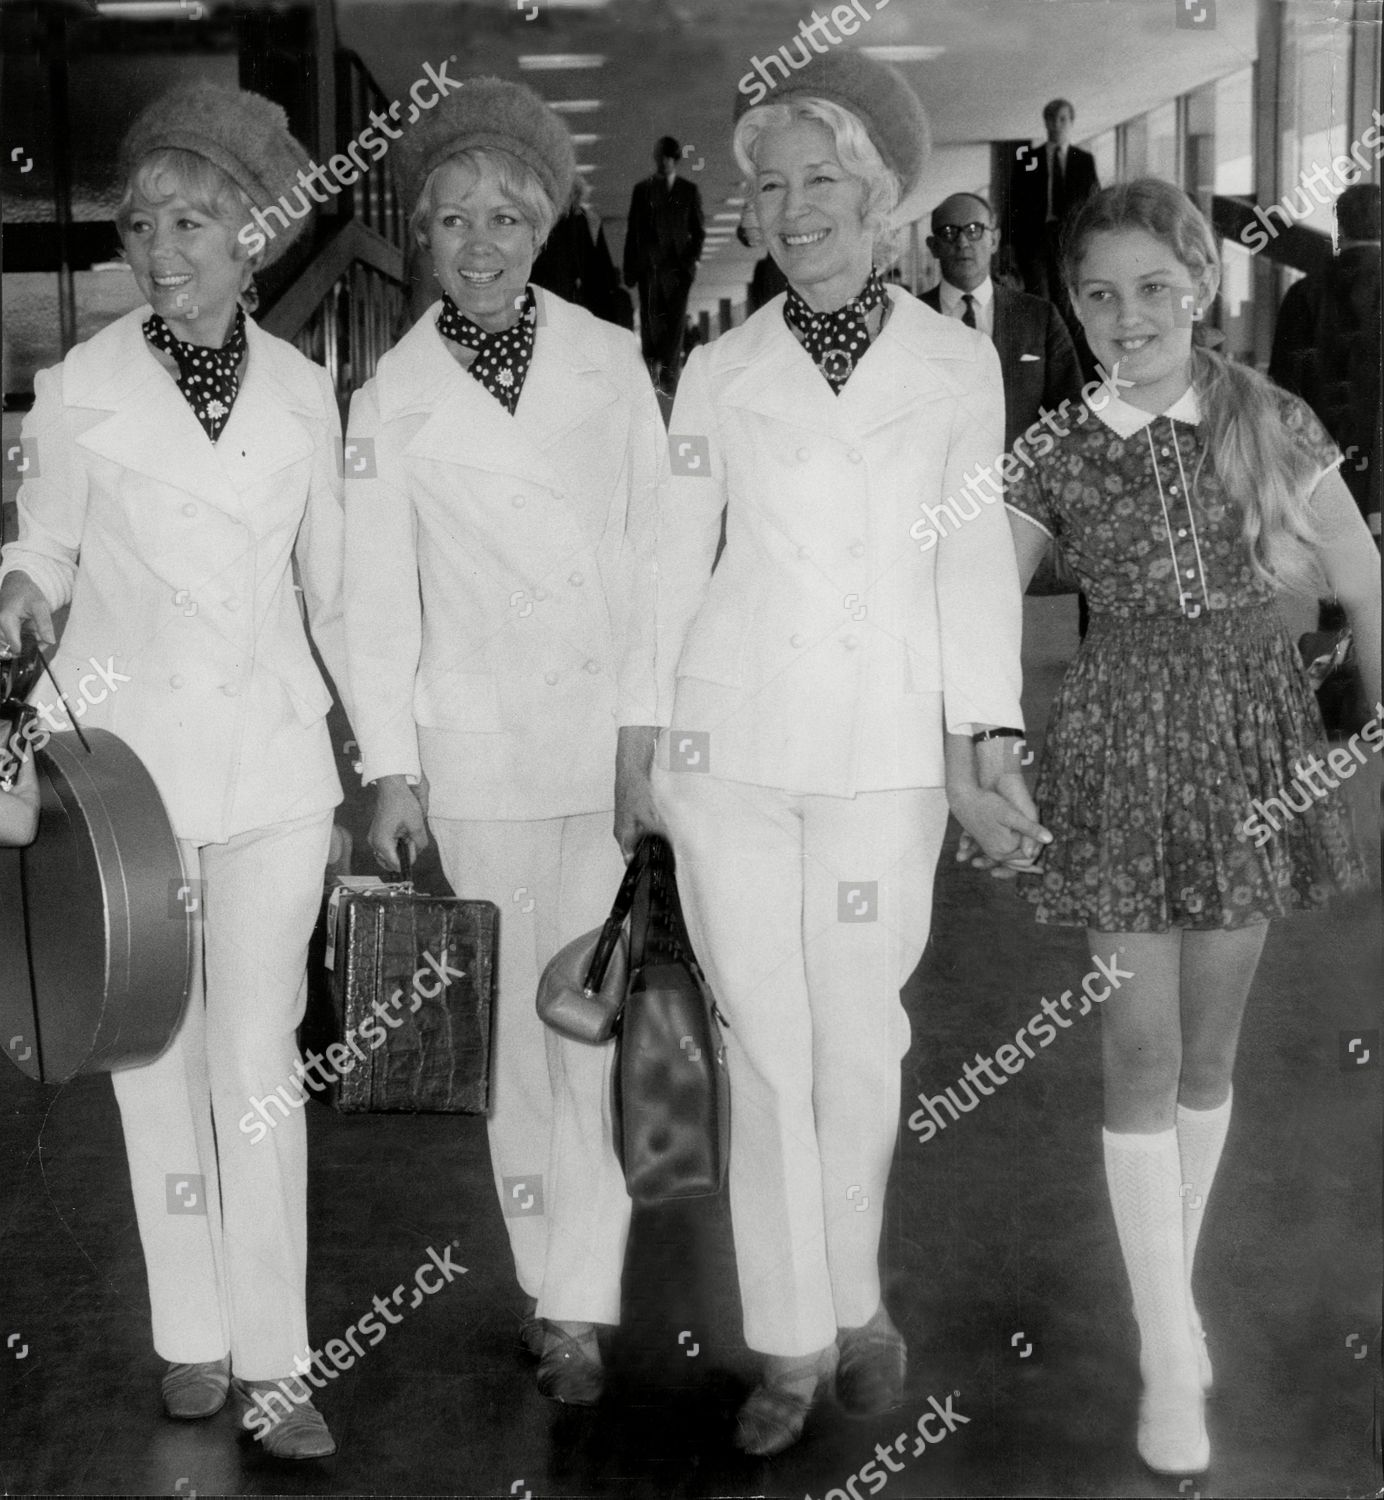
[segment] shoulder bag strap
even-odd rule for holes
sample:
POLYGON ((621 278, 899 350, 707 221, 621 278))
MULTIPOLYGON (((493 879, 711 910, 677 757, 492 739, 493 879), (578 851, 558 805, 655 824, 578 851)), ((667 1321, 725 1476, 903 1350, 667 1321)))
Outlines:
MULTIPOLYGON (((647 836, 641 840, 627 866, 611 910, 595 946, 583 984, 585 993, 594 994, 600 990, 626 920, 630 918, 639 885, 648 865, 652 849, 652 839, 647 836)), ((632 968, 642 955, 643 937, 641 930, 637 949, 635 942, 635 932, 632 928, 630 954, 632 968)))

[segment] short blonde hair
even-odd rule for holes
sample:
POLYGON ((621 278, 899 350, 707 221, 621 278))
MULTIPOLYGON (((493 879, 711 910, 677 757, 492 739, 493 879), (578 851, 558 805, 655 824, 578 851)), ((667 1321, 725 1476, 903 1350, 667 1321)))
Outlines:
POLYGON ((427 230, 435 209, 435 190, 439 174, 449 165, 457 163, 470 167, 479 178, 487 169, 492 172, 502 189, 518 206, 532 229, 535 254, 547 238, 558 216, 558 211, 536 174, 520 160, 508 152, 494 149, 466 148, 447 158, 429 173, 423 184, 410 218, 410 228, 418 244, 424 249, 428 248, 427 230))
POLYGON ((747 110, 737 123, 732 143, 735 158, 742 171, 752 178, 757 175, 756 152, 761 137, 766 131, 784 128, 800 122, 813 122, 825 126, 832 136, 837 157, 847 174, 860 180, 866 190, 862 218, 874 241, 873 259, 878 266, 891 263, 897 254, 901 229, 890 222, 901 196, 899 178, 886 164, 859 117, 832 101, 810 96, 777 103, 760 105, 747 110))
MULTIPOLYGON (((181 193, 192 207, 212 218, 225 223, 237 231, 252 220, 253 205, 242 189, 219 167, 200 154, 177 148, 159 148, 141 157, 130 172, 114 220, 123 241, 139 204, 159 207, 181 193)), ((245 247, 236 239, 239 249, 232 252, 237 259, 245 247)))

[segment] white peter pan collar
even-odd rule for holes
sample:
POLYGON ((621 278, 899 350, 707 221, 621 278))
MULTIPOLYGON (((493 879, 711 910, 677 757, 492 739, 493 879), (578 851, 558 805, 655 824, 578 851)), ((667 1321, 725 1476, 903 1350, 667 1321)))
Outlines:
POLYGON ((1191 424, 1200 423, 1201 415, 1194 389, 1190 386, 1164 413, 1150 413, 1134 406, 1114 395, 1095 412, 1100 420, 1120 437, 1127 439, 1151 424, 1157 416, 1164 416, 1191 424))

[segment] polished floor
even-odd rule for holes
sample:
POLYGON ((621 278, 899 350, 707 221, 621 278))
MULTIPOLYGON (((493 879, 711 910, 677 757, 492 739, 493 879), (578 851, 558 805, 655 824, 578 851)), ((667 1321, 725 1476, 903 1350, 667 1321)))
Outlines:
MULTIPOLYGON (((742 1342, 725 1203, 637 1216, 626 1272, 627 1315, 610 1351, 614 1375, 606 1403, 587 1413, 543 1400, 515 1340, 517 1304, 479 1118, 343 1117, 310 1105, 310 1319, 317 1344, 339 1334, 443 1246, 468 1271, 405 1317, 319 1400, 341 1446, 333 1460, 292 1467, 265 1458, 226 1412, 206 1423, 176 1425, 161 1418, 140 1254, 111 1085, 99 1076, 48 1089, 0 1067, 0 1389, 0 1491, 6 1494, 415 1494, 626 1497, 872 1494, 877 1478, 854 1479, 880 1442, 892 1446, 936 1400, 957 1414, 956 1431, 918 1455, 902 1444, 885 1496, 1363 1496, 1379 1492, 1380 1195, 1380 929, 1377 891, 1274 929, 1245 1023, 1230 1141, 1205 1226, 1197 1284, 1220 1382, 1209 1412, 1214 1464, 1199 1480, 1158 1480, 1134 1454, 1135 1333, 1103 1185, 1098 1021, 1077 1022, 998 1093, 924 1145, 905 1133, 898 1146, 884 1245, 887 1300, 912 1349, 906 1405, 877 1421, 852 1421, 828 1406, 813 1415, 801 1445, 772 1463, 743 1460, 730 1445, 733 1414, 753 1369, 742 1342), (1345 1051, 1349 1036, 1370 1031, 1368 1061, 1345 1051)), ((944 863, 931 945, 905 995, 916 1039, 905 1065, 905 1118, 921 1088, 934 1095, 1088 968, 1079 932, 1038 928, 1010 887, 944 863)), ((1072 599, 1029 601, 1027 691, 1038 723, 1075 638, 1072 599)), ((1364 838, 1377 851, 1378 766, 1347 785, 1364 838)), ((360 832, 363 807, 354 801, 342 818, 360 832)))

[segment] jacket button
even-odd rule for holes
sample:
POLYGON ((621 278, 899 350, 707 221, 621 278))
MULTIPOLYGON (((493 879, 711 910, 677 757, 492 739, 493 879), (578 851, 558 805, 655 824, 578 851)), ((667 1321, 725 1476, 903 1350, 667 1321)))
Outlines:
POLYGON ((175 674, 169 678, 169 686, 174 689, 180 689, 184 686, 185 680, 181 674, 175 674))
POLYGON ((584 664, 584 670, 588 673, 594 675, 601 671, 601 667, 599 663, 593 659, 588 659, 584 664))
POLYGON ((511 504, 516 508, 523 508, 527 502, 527 497, 523 495, 516 495, 512 497, 511 504))
POLYGON ((223 685, 222 691, 225 696, 233 698, 239 695, 240 690, 238 685, 232 683, 223 685))
POLYGON ((584 577, 581 572, 577 571, 571 574, 568 581, 572 586, 577 587, 582 586, 584 582, 584 577))
POLYGON ((234 612, 238 610, 240 606, 240 601, 236 598, 232 597, 224 602, 224 608, 229 612, 234 612))
POLYGON ((1180 538, 1186 538, 1188 533, 1186 528, 1179 528, 1176 535, 1180 538))
POLYGON ((857 635, 851 634, 842 638, 842 644, 848 650, 853 650, 859 647, 860 641, 857 635))
POLYGON ((198 508, 194 503, 188 502, 182 508, 182 512, 185 516, 192 517, 196 516, 198 512, 198 508))
POLYGON ((1175 495, 1179 494, 1179 490, 1177 485, 1171 485, 1169 490, 1170 494, 1175 495))
POLYGON ((550 597, 549 593, 541 587, 536 587, 532 596, 535 602, 544 602, 550 597))
POLYGON ((864 545, 860 543, 855 543, 850 546, 849 553, 852 557, 858 558, 863 556, 865 551, 864 545))
POLYGON ((798 559, 808 559, 810 556, 810 552, 808 548, 804 546, 799 546, 797 553, 798 559))
POLYGON ((790 638, 790 646, 800 649, 804 644, 804 637, 800 634, 795 633, 790 638))
POLYGON ((550 686, 556 685, 559 679, 559 674, 555 671, 548 671, 545 675, 544 681, 550 686))
POLYGON ((806 447, 800 447, 797 451, 797 457, 799 461, 806 462, 810 457, 810 450, 806 447))
POLYGON ((847 458, 851 463, 858 464, 862 461, 862 455, 858 450, 850 449, 847 454, 847 458))

